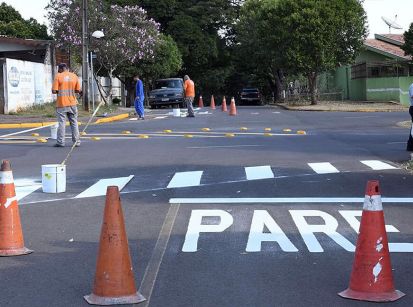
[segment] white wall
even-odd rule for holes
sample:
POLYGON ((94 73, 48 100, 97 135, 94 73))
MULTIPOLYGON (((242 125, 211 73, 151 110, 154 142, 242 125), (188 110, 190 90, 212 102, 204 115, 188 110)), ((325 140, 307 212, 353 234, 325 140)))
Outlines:
POLYGON ((53 101, 53 96, 51 92, 52 84, 52 66, 43 64, 11 59, 6 59, 5 65, 4 82, 5 110, 5 114, 18 111, 20 109, 26 108, 36 104, 41 104, 53 101))

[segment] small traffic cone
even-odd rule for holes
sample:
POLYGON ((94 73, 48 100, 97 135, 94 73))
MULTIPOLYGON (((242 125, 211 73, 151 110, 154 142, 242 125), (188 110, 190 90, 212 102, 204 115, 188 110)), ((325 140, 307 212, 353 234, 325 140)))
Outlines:
POLYGON ((130 304, 137 304, 146 300, 141 294, 137 292, 129 250, 123 215, 118 186, 109 186, 107 189, 103 221, 101 232, 94 285, 92 294, 84 296, 85 300, 90 304, 99 305, 130 304))
POLYGON ((339 293, 340 297, 357 300, 379 302, 394 301, 404 296, 405 294, 395 289, 394 284, 386 231, 383 211, 378 181, 368 181, 366 191, 363 209, 352 272, 348 289, 339 293))
POLYGON ((17 200, 12 172, 10 162, 4 159, 1 164, 0 173, 0 256, 14 256, 32 253, 33 251, 24 247, 24 241, 17 200))
POLYGON ((228 112, 227 111, 226 99, 224 95, 222 102, 221 110, 224 112, 228 112))
POLYGON ((236 105, 235 104, 235 100, 233 96, 231 99, 230 105, 230 109, 229 114, 230 116, 234 116, 237 115, 236 105))
POLYGON ((210 106, 212 110, 215 110, 216 108, 214 97, 212 94, 211 99, 210 106))
POLYGON ((203 99, 201 95, 199 98, 199 103, 198 104, 199 108, 203 108, 204 106, 203 99))

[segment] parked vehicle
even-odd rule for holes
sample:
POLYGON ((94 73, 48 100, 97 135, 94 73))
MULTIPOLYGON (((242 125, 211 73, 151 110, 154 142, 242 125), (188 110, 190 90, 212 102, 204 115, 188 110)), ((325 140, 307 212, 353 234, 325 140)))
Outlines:
POLYGON ((258 88, 243 88, 240 94, 240 97, 241 103, 252 103, 261 104, 261 95, 258 88))
POLYGON ((184 98, 183 79, 179 78, 170 78, 166 79, 162 79, 156 80, 154 89, 150 91, 148 96, 149 104, 152 109, 157 107, 164 106, 178 106, 183 109, 184 105, 184 98))

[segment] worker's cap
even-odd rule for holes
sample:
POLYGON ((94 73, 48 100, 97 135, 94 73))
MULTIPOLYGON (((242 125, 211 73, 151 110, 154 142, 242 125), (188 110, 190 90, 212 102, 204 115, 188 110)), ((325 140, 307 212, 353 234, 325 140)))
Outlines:
POLYGON ((58 65, 58 69, 67 69, 68 67, 66 63, 61 63, 58 65))

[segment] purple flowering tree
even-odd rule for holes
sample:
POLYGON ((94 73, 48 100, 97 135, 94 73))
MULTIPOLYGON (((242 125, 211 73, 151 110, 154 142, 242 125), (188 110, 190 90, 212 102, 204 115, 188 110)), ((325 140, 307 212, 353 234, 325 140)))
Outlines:
MULTIPOLYGON (((97 72, 106 72, 110 80, 110 86, 106 95, 106 100, 111 95, 112 89, 112 78, 115 74, 119 74, 119 69, 128 65, 138 65, 154 58, 154 51, 159 39, 159 24, 152 19, 149 19, 145 10, 138 6, 128 6, 108 5, 105 1, 99 0, 88 1, 89 27, 89 31, 102 30, 106 36, 99 40, 91 38, 90 43, 90 49, 95 51, 97 58, 97 62, 100 66, 97 72)), ((51 0, 47 8, 50 25, 50 29, 59 46, 71 50, 79 60, 81 54, 81 31, 82 27, 81 12, 81 0, 51 0)))

